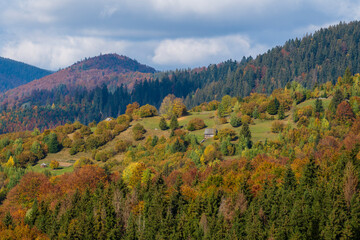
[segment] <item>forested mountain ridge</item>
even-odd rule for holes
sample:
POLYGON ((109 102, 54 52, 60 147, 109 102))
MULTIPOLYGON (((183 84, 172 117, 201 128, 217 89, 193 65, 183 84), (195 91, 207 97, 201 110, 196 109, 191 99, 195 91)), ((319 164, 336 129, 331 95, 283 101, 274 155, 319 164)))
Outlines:
POLYGON ((348 69, 335 85, 330 82, 316 86, 311 90, 294 81, 283 88, 274 90, 271 95, 255 93, 243 98, 225 96, 219 101, 204 103, 187 112, 181 98, 169 96, 164 99, 158 112, 153 105, 128 104, 125 114, 96 123, 84 125, 79 122, 70 123, 41 132, 37 130, 4 134, 0 136, 0 239, 7 239, 237 239, 360 239, 360 73, 353 76, 348 69), (218 133, 202 142, 206 128, 217 128, 218 133))
POLYGON ((41 78, 52 73, 51 71, 46 70, 42 69, 20 62, 16 61, 6 58, 0 57, 0 93, 27 83, 33 80, 41 78))
MULTIPOLYGON (((250 57, 244 58, 239 62, 230 60, 198 69, 188 69, 155 73, 139 73, 134 77, 140 81, 134 81, 133 75, 128 79, 132 83, 119 81, 115 78, 117 85, 111 81, 103 85, 98 85, 94 88, 85 88, 81 85, 70 88, 65 84, 59 85, 55 88, 46 88, 34 89, 33 93, 23 88, 27 95, 20 91, 15 94, 11 91, 6 94, 11 95, 12 103, 8 106, 16 105, 7 111, 7 106, 3 105, 1 109, 5 110, 0 121, 0 132, 4 132, 27 129, 52 127, 69 121, 80 120, 84 125, 94 120, 99 121, 108 117, 114 117, 125 111, 127 104, 137 101, 140 105, 151 104, 158 108, 166 95, 171 94, 184 99, 185 106, 191 108, 202 103, 220 99, 227 94, 231 96, 244 97, 253 92, 270 94, 276 88, 284 87, 289 82, 296 81, 309 88, 328 81, 335 83, 340 75, 342 77, 347 67, 353 72, 360 72, 360 22, 356 21, 348 23, 343 23, 323 29, 299 39, 288 40, 283 46, 278 46, 254 58, 250 57), (38 119, 40 111, 47 119, 38 119), (23 109, 24 104, 32 107, 23 109)), ((88 79, 97 79, 102 77, 103 70, 97 70, 95 75, 87 68, 95 66, 90 60, 89 64, 75 65, 79 75, 74 81, 82 82, 94 86, 88 79)), ((104 64, 95 65, 97 68, 105 68, 104 64)), ((68 67, 66 71, 71 71, 72 67, 68 67)), ((111 68, 108 63, 107 68, 111 68)))
MULTIPOLYGON (((40 79, 38 79, 27 84, 20 86, 5 93, 1 99, 3 103, 11 106, 17 103, 21 102, 35 91, 44 90, 51 90, 64 86, 68 89, 72 89, 77 87, 81 87, 90 90, 105 83, 110 88, 119 86, 123 84, 131 89, 137 80, 143 80, 151 77, 157 71, 150 67, 141 64, 127 57, 114 54, 105 54, 99 56, 93 57, 76 63, 71 66, 40 79)), ((38 97, 34 96, 35 100, 38 97)))

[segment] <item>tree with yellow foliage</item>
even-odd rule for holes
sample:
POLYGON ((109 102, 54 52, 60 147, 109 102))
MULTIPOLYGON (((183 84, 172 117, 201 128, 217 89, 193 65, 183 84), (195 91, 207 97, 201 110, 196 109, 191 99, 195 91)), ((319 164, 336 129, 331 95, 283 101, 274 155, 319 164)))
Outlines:
POLYGON ((15 164, 15 162, 12 156, 10 156, 7 162, 7 163, 4 164, 5 167, 13 167, 15 164))

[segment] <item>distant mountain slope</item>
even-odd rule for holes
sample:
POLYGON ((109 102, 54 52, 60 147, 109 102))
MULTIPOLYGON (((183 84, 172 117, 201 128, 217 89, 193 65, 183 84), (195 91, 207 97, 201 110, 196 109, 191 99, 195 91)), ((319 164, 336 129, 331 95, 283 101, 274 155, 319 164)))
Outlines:
POLYGON ((0 92, 5 92, 5 91, 27 83, 35 79, 41 78, 52 73, 51 71, 46 70, 42 69, 20 62, 16 61, 6 58, 0 57, 0 92))
POLYGON ((130 89, 132 88, 137 80, 143 80, 151 77, 156 71, 155 69, 139 63, 138 62, 127 57, 114 54, 106 54, 86 59, 73 65, 43 78, 35 80, 31 82, 6 92, 2 99, 5 102, 11 105, 29 96, 33 91, 42 90, 51 90, 60 86, 65 86, 69 89, 80 86, 82 86, 89 90, 93 89, 104 84, 110 88, 122 85, 126 86, 130 89))
POLYGON ((88 59, 49 76, 7 92, 2 100, 11 104, 0 105, 1 110, 7 109, 13 124, 16 120, 23 125, 15 129, 30 129, 37 126, 42 128, 51 126, 55 126, 68 121, 79 120, 85 124, 94 120, 97 121, 124 113, 127 104, 137 101, 141 105, 149 104, 159 107, 164 97, 169 94, 182 98, 188 108, 213 100, 220 100, 225 95, 244 97, 253 92, 270 93, 275 89, 285 87, 288 82, 295 81, 300 82, 303 86, 310 88, 329 81, 335 83, 339 76, 343 76, 346 68, 349 67, 352 73, 360 73, 360 22, 356 21, 347 24, 343 23, 323 29, 299 39, 293 39, 288 41, 282 46, 275 47, 267 52, 256 57, 243 58, 240 62, 231 60, 201 68, 171 71, 153 74, 155 70, 140 64, 126 57, 111 54, 88 59), (25 106, 32 106, 33 108, 20 108, 25 106), (107 86, 100 86, 105 82, 107 86), (29 122, 28 128, 24 127, 29 122), (15 108, 9 109, 15 104, 15 108))

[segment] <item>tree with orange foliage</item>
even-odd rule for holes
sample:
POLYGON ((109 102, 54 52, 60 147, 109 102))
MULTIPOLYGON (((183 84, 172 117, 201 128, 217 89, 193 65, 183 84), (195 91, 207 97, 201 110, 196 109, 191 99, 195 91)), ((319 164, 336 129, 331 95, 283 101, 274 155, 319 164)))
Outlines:
POLYGON ((342 101, 338 106, 336 112, 337 119, 343 122, 353 121, 355 117, 351 107, 349 103, 346 101, 342 101))

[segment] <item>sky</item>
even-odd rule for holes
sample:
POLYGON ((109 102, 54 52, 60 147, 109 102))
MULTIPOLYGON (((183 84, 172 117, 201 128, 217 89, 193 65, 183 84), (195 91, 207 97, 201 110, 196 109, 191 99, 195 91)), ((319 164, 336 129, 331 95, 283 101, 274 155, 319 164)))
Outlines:
POLYGON ((127 56, 159 70, 169 70, 200 67, 229 60, 241 60, 243 56, 256 56, 292 38, 300 38, 319 29, 342 22, 347 22, 360 19, 360 1, 356 0, 215 0, 0 0, 0 56, 9 58, 50 70, 58 70, 85 58, 107 53, 115 53, 127 56))

